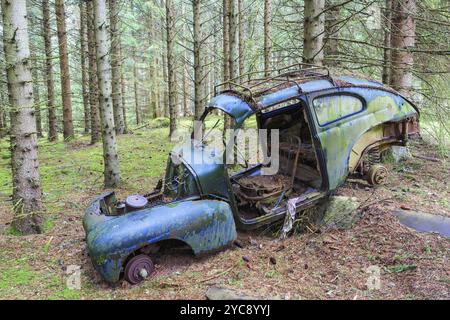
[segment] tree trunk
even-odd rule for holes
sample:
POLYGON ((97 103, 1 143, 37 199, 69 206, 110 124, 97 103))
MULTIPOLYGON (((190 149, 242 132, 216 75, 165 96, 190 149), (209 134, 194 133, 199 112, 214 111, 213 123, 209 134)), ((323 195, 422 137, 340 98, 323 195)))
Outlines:
POLYGON ((176 129, 176 97, 175 74, 174 48, 175 26, 174 7, 173 0, 166 0, 166 31, 167 53, 168 89, 169 109, 170 123, 170 127, 169 136, 172 136, 176 129))
POLYGON ((105 187, 116 187, 120 181, 120 174, 119 161, 117 151, 116 137, 114 121, 114 115, 112 103, 112 88, 111 83, 112 79, 110 55, 109 49, 110 45, 108 35, 108 25, 106 9, 106 0, 94 0, 95 26, 95 34, 97 54, 97 67, 98 77, 99 99, 99 107, 101 119, 104 163, 104 181, 105 187))
MULTIPOLYGON (((229 41, 228 56, 229 80, 232 80, 238 76, 237 51, 238 50, 237 43, 237 0, 228 0, 228 27, 229 41)), ((231 118, 225 114, 224 117, 224 128, 228 130, 231 126, 231 118)), ((224 138, 226 133, 224 132, 224 138)), ((226 26, 223 27, 226 28, 226 26)))
MULTIPOLYGON (((36 125, 36 129, 37 137, 39 138, 43 137, 42 128, 41 109, 40 100, 39 79, 39 75, 37 61, 36 56, 32 53, 31 52, 30 58, 33 64, 32 67, 33 88, 34 104, 34 108, 36 125)), ((33 49, 31 45, 30 46, 33 51, 32 52, 34 52, 34 47, 33 49)))
POLYGON ((154 103, 155 117, 157 118, 162 116, 161 111, 161 94, 160 83, 161 85, 160 76, 161 67, 160 64, 160 60, 158 56, 156 56, 154 60, 155 68, 155 76, 152 82, 155 90, 154 103))
POLYGON ((86 24, 87 16, 86 5, 84 1, 79 1, 80 17, 80 48, 81 50, 80 55, 81 65, 82 87, 83 108, 84 114, 84 133, 87 134, 90 132, 90 123, 91 121, 89 103, 88 78, 87 60, 88 54, 89 56, 87 45, 87 22, 86 24))
MULTIPOLYGON (((126 91, 126 86, 123 69, 122 64, 123 63, 120 63, 120 67, 121 71, 120 70, 121 80, 121 107, 123 116, 124 130, 124 134, 128 133, 127 119, 126 108, 126 101, 125 97, 126 91)), ((119 58, 121 62, 122 60, 122 45, 120 41, 119 46, 119 58)))
MULTIPOLYGON (((203 58, 204 73, 203 76, 203 90, 204 94, 203 99, 204 106, 208 101, 210 92, 209 91, 209 80, 211 72, 210 73, 210 68, 205 67, 207 66, 211 66, 213 62, 212 56, 210 55, 204 55, 203 58)), ((205 42, 205 52, 208 52, 209 49, 207 44, 205 42)))
MULTIPOLYGON (((37 48, 30 41, 30 57, 32 64, 31 69, 32 67, 33 88, 34 104, 34 108, 36 124, 37 137, 39 138, 43 137, 42 127, 41 110, 40 88, 39 73, 39 69, 38 60, 36 54, 37 48)), ((36 29, 39 27, 34 15, 30 15, 28 18, 29 26, 30 30, 36 29)))
POLYGON ((169 115, 169 104, 168 83, 168 73, 167 69, 168 65, 167 63, 168 59, 167 60, 166 52, 163 51, 161 55, 162 59, 163 70, 162 68, 163 74, 163 113, 164 117, 168 117, 169 115))
POLYGON ((133 72, 134 90, 135 110, 136 123, 138 126, 141 122, 141 116, 139 103, 138 86, 138 78, 136 62, 134 62, 133 67, 133 72))
POLYGON ((303 62, 308 63, 322 65, 323 63, 323 56, 324 20, 324 4, 325 0, 305 0, 304 17, 304 32, 303 55, 303 62))
POLYGON ((264 63, 265 75, 266 77, 270 76, 270 72, 271 66, 270 62, 271 56, 271 49, 272 45, 271 40, 271 0, 264 0, 264 63))
POLYGON ((95 28, 94 25, 94 10, 92 1, 88 1, 87 6, 88 42, 89 64, 89 98, 90 104, 91 126, 91 144, 94 144, 100 141, 100 120, 99 111, 98 88, 97 70, 96 53, 95 28))
MULTIPOLYGON (((168 65, 167 50, 162 50, 161 55, 162 63, 163 69, 162 67, 163 77, 163 117, 169 117, 170 110, 169 109, 169 104, 168 81, 168 65)), ((160 27, 161 25, 161 33, 160 31, 162 45, 167 44, 166 33, 164 27, 166 22, 161 14, 160 27)), ((165 0, 160 0, 160 4, 161 8, 165 9, 165 0)))
POLYGON ((47 102, 46 104, 48 112, 48 140, 51 142, 57 140, 57 123, 55 105, 55 94, 53 74, 52 57, 51 32, 50 25, 50 21, 49 4, 48 0, 42 0, 43 20, 43 33, 45 52, 45 69, 47 92, 47 102))
POLYGON ((0 84, 0 139, 4 137, 6 132, 6 123, 5 118, 6 108, 5 108, 7 104, 6 103, 5 95, 3 91, 3 86, 4 85, 0 84))
POLYGON ((391 38, 393 48, 392 53, 391 86, 396 90, 408 96, 412 87, 413 52, 407 51, 415 46, 415 31, 416 27, 415 22, 414 15, 416 11, 416 5, 415 0, 393 0, 393 29, 397 31, 392 33, 391 38))
POLYGON ((339 42, 333 38, 338 38, 339 25, 338 25, 340 14, 340 10, 341 6, 337 5, 336 1, 330 0, 326 0, 325 3, 326 3, 325 24, 325 41, 324 48, 325 64, 329 66, 335 66, 339 65, 339 61, 337 60, 339 55, 339 42))
POLYGON ((240 79, 241 81, 245 80, 241 77, 244 73, 245 63, 245 55, 244 32, 244 28, 243 7, 243 1, 245 0, 238 0, 238 38, 239 64, 239 73, 240 79))
POLYGON ((74 138, 74 132, 72 114, 71 91, 68 50, 66 29, 65 14, 64 0, 55 0, 55 10, 57 25, 57 29, 59 48, 59 54, 61 78, 61 90, 63 109, 63 132, 65 141, 74 138))
MULTIPOLYGON (((189 116, 191 113, 189 105, 189 90, 188 77, 189 77, 187 68, 186 63, 183 63, 183 75, 182 79, 183 83, 183 110, 184 116, 189 116)), ((184 61, 187 61, 187 50, 184 50, 184 61)))
POLYGON ((238 56, 237 49, 237 8, 236 3, 237 5, 237 0, 229 0, 229 35, 230 39, 229 44, 230 48, 229 49, 229 65, 230 79, 237 77, 238 73, 237 54, 238 56))
POLYGON ((40 233, 42 220, 38 214, 42 207, 42 196, 40 185, 38 150, 36 132, 36 125, 33 107, 33 88, 30 61, 26 5, 26 0, 1 0, 1 4, 3 20, 3 33, 5 57, 9 95, 9 100, 11 107, 11 129, 10 133, 12 176, 13 183, 14 225, 17 230, 25 234, 40 233))
POLYGON ((194 64, 194 114, 195 120, 199 120, 203 112, 204 108, 203 101, 204 103, 204 77, 202 61, 203 57, 202 46, 202 35, 200 19, 201 7, 201 0, 192 0, 193 8, 193 30, 194 64))
POLYGON ((223 13, 222 11, 223 17, 223 81, 229 81, 230 79, 230 70, 229 65, 230 47, 229 40, 230 42, 229 27, 229 0, 223 0, 223 13))
MULTIPOLYGON (((190 54, 189 49, 185 49, 189 47, 188 39, 185 36, 183 39, 183 59, 181 64, 182 72, 181 80, 182 94, 181 98, 182 102, 182 116, 186 117, 190 116, 191 112, 190 113, 189 98, 189 87, 188 58, 188 54, 190 54)), ((188 34, 188 26, 184 22, 182 30, 183 34, 188 34)), ((186 18, 186 6, 184 3, 181 10, 182 10, 181 16, 186 18)))
MULTIPOLYGON (((149 96, 150 113, 150 117, 154 119, 158 117, 158 107, 159 107, 157 94, 157 90, 159 90, 158 70, 157 67, 157 58, 154 52, 154 48, 152 48, 151 56, 149 60, 149 64, 148 68, 149 74, 149 91, 148 98, 149 96)), ((148 38, 147 36, 148 44, 147 44, 150 48, 152 45, 152 41, 155 41, 155 34, 159 34, 155 31, 155 27, 152 12, 150 11, 147 15, 146 21, 148 32, 148 38)))
POLYGON ((387 85, 391 84, 390 83, 390 77, 391 69, 390 71, 391 57, 391 50, 389 49, 391 46, 391 34, 392 12, 392 0, 385 0, 385 6, 386 6, 384 14, 385 18, 384 33, 384 41, 383 58, 384 60, 382 72, 382 82, 387 85))
POLYGON ((117 27, 118 23, 118 8, 117 10, 118 0, 109 0, 110 22, 111 48, 112 83, 112 93, 114 116, 115 126, 117 134, 124 134, 125 128, 123 114, 121 103, 122 102, 121 93, 121 64, 119 51, 120 49, 120 38, 119 31, 117 27))
MULTIPOLYGON (((8 98, 8 92, 7 94, 8 89, 6 84, 4 87, 2 83, 0 83, 0 99, 1 103, 0 112, 0 123, 2 123, 0 131, 0 138, 1 138, 8 134, 8 121, 7 116, 9 108, 9 103, 7 102, 8 98)), ((5 80, 5 85, 7 81, 6 77, 6 74, 0 78, 0 82, 5 80)), ((0 51, 4 52, 3 47, 0 51)))

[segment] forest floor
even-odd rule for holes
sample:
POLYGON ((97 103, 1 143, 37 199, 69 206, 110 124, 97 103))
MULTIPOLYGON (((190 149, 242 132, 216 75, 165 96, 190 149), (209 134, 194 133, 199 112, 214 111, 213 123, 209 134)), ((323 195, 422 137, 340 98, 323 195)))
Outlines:
MULTIPOLYGON (((82 219, 84 209, 95 196, 105 191, 102 187, 102 144, 90 146, 88 136, 68 143, 48 143, 43 138, 40 142, 40 169, 46 207, 45 234, 18 237, 9 226, 12 217, 10 196, 11 190, 8 141, 0 140, 0 234, 0 299, 204 299, 207 288, 212 285, 229 288, 246 295, 265 298, 298 299, 450 299, 450 240, 435 234, 419 233, 400 224, 391 212, 396 209, 407 208, 450 217, 450 159, 441 157, 438 163, 415 158, 396 164, 386 163, 392 173, 386 186, 374 188, 368 186, 364 181, 352 179, 337 190, 337 194, 357 197, 363 203, 367 204, 358 223, 350 230, 327 229, 320 233, 296 234, 282 240, 262 232, 238 233, 242 248, 234 247, 218 253, 196 258, 186 251, 173 250, 170 255, 157 258, 157 276, 138 286, 131 286, 124 282, 112 287, 102 281, 93 268, 86 251, 82 219), (72 265, 81 266, 81 290, 67 289, 67 268, 72 265), (371 275, 368 270, 374 266, 380 269, 380 288, 370 291, 367 286, 371 275)), ((167 138, 167 128, 141 129, 132 134, 118 137, 123 183, 117 191, 119 198, 140 191, 150 191, 164 172, 170 146, 167 138)), ((439 157, 435 147, 425 143, 414 143, 411 148, 412 154, 439 157)))

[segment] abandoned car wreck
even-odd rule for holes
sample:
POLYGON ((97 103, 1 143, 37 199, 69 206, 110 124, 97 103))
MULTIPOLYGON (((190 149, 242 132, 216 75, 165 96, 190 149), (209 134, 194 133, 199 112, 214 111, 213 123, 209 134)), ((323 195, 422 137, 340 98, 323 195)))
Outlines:
MULTIPOLYGON (((380 162, 380 154, 393 145, 405 145, 409 137, 418 134, 419 111, 409 100, 379 82, 347 76, 332 76, 326 67, 301 64, 272 72, 273 76, 243 81, 249 74, 217 86, 215 96, 210 102, 201 119, 206 124, 211 115, 217 119, 218 110, 231 119, 233 129, 238 130, 247 127, 249 122, 256 123, 258 129, 279 130, 279 170, 274 176, 262 175, 265 164, 249 166, 247 162, 235 173, 228 165, 210 161, 200 164, 178 153, 179 163, 175 163, 169 158, 165 177, 151 194, 131 196, 124 201, 118 201, 112 192, 96 198, 87 210, 83 221, 90 256, 96 269, 107 282, 117 282, 123 277, 133 285, 155 274, 151 256, 165 240, 176 240, 185 243, 197 254, 224 248, 237 238, 236 229, 254 229, 285 218, 290 203, 297 214, 323 201, 352 174, 364 175, 372 185, 384 183, 388 172, 380 162)), ((201 154, 203 159, 223 156, 212 151, 206 140, 193 145, 193 153, 201 154)))

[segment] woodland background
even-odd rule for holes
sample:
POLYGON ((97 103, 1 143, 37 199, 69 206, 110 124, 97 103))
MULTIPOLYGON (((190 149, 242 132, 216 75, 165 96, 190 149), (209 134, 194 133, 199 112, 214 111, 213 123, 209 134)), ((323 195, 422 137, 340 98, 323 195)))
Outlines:
MULTIPOLYGON (((263 70, 267 76, 275 69, 302 62, 328 66, 333 74, 350 73, 380 81, 403 93, 417 104, 421 111, 421 131, 427 143, 412 150, 439 159, 439 163, 427 163, 422 160, 391 167, 401 178, 393 177, 387 187, 374 190, 371 196, 379 200, 389 194, 399 203, 414 204, 437 214, 449 215, 448 162, 450 138, 450 62, 450 3, 446 0, 225 0, 221 1, 203 0, 1 0, 0 49, 0 220, 2 272, 5 277, 0 279, 0 296, 21 295, 27 299, 39 290, 43 297, 72 298, 101 296, 116 297, 116 292, 100 287, 86 261, 81 223, 82 212, 92 198, 106 189, 115 188, 120 195, 149 189, 163 172, 171 144, 169 136, 177 127, 188 129, 203 111, 217 84, 250 72, 263 70), (69 262, 85 266, 88 288, 80 294, 67 291, 50 275, 69 262), (24 234, 39 234, 26 237, 15 237, 24 234), (43 249, 37 253, 34 249, 37 245, 43 249)), ((412 276, 420 284, 411 287, 408 277, 389 275, 398 286, 379 293, 383 297, 442 297, 442 285, 448 284, 448 256, 444 242, 411 234, 402 229, 390 229, 394 224, 384 216, 392 204, 377 209, 378 215, 367 217, 377 222, 369 227, 375 238, 380 240, 389 259, 379 252, 373 258, 373 248, 366 248, 367 230, 363 222, 353 234, 341 233, 332 235, 356 255, 353 262, 365 265, 374 259, 385 265, 435 263, 412 276), (394 247, 408 237, 418 248, 394 247), (434 286, 420 282, 435 275, 434 286)), ((310 264, 317 264, 319 277, 307 275, 308 289, 299 288, 301 297, 330 298, 329 287, 339 286, 342 297, 353 298, 352 282, 334 283, 334 276, 325 281, 321 275, 335 272, 332 261, 321 271, 322 255, 312 252, 310 264)), ((215 266, 226 264, 229 259, 239 259, 239 253, 232 252, 199 263, 194 274, 184 273, 180 276, 189 283, 205 270, 215 271, 215 266)), ((280 269, 265 271, 264 275, 277 293, 289 288, 290 279, 280 269), (284 280, 282 289, 276 280, 280 273, 284 280)), ((186 291, 155 290, 156 297, 200 297, 204 286, 199 284, 186 291)), ((243 270, 230 272, 229 285, 245 286, 262 275, 241 279, 243 270)), ((365 197, 365 193, 350 183, 339 192, 365 197)), ((301 245, 308 251, 308 239, 289 239, 294 247, 301 245)), ((146 290, 162 283, 156 282, 131 292, 139 297, 146 290)), ((256 238, 269 248, 275 245, 268 240, 256 238)), ((254 258, 267 261, 263 250, 254 258)), ((178 267, 188 269, 183 261, 178 267)))

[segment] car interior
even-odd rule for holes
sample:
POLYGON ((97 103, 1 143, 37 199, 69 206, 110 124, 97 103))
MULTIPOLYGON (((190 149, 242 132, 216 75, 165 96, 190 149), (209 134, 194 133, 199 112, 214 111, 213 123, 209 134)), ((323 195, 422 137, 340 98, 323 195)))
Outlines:
MULTIPOLYGON (((233 188, 239 211, 244 219, 250 219, 270 213, 277 209, 285 207, 288 200, 296 198, 300 199, 307 194, 317 193, 321 189, 322 179, 309 125, 302 102, 295 101, 287 106, 264 113, 259 118, 260 129, 279 129, 279 169, 276 175, 261 175, 252 170, 245 171, 231 178, 233 188)), ((268 139, 269 155, 276 150, 270 150, 270 139, 268 139)))

